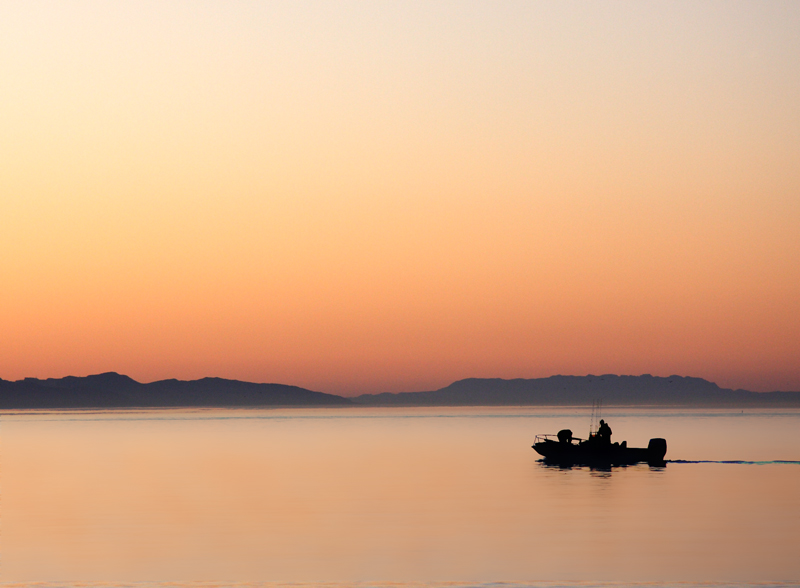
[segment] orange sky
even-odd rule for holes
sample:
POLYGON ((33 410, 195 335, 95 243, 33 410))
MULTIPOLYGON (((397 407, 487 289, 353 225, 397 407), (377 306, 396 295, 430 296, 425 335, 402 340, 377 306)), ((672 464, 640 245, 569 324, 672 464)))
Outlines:
POLYGON ((608 373, 701 376, 731 388, 800 390, 800 4, 774 2, 640 3, 364 3, 82 2, 6 4, 0 10, 0 374, 5 379, 117 371, 141 380, 214 376, 295 384, 336 394, 431 389, 464 377, 538 377, 556 374, 608 373))

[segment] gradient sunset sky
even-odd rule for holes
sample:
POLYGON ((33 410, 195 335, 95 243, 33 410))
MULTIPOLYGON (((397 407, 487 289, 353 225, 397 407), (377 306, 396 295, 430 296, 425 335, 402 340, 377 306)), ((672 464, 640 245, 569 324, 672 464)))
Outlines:
POLYGON ((433 389, 465 377, 528 377, 596 373, 690 375, 753 390, 800 390, 800 2, 168 2, 3 2, 0 13, 0 378, 55 377, 117 371, 141 381, 212 376, 292 384, 339 394, 433 389))

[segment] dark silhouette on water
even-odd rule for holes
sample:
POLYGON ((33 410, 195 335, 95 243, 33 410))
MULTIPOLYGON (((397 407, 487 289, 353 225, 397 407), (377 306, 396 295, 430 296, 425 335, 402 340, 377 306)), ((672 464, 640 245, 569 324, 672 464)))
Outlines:
POLYGON ((572 431, 568 429, 565 429, 558 432, 557 437, 560 443, 571 443, 572 439, 572 431))
POLYGON ((553 440, 553 434, 537 435, 532 448, 541 455, 546 463, 566 466, 577 465, 599 466, 628 465, 644 462, 654 466, 663 466, 667 448, 666 440, 659 438, 651 438, 647 448, 629 448, 626 441, 611 444, 611 429, 604 420, 600 420, 600 426, 597 431, 590 434, 588 439, 574 438, 570 429, 560 430, 553 440))
POLYGON ((596 435, 597 439, 603 444, 607 445, 611 443, 611 438, 612 432, 608 424, 602 419, 599 421, 600 425, 596 435))

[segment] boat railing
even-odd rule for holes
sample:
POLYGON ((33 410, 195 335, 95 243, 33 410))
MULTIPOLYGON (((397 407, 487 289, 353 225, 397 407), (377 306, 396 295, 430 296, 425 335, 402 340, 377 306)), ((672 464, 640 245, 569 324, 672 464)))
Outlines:
MULTIPOLYGON (((536 434, 534 443, 539 443, 547 441, 556 442, 560 442, 556 434, 536 434)), ((583 438, 572 437, 570 442, 579 444, 585 440, 583 438)))

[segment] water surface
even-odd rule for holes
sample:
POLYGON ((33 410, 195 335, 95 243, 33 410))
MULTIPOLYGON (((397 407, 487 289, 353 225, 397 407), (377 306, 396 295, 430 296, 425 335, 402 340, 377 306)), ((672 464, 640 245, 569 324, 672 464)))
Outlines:
POLYGON ((582 437, 589 424, 588 410, 519 408, 333 408, 329 409, 85 411, 0 414, 0 577, 5 584, 35 582, 159 583, 168 582, 312 583, 433 586, 443 582, 473 585, 501 582, 529 584, 724 582, 728 584, 800 581, 800 465, 775 461, 800 461, 800 411, 765 411, 608 409, 603 415, 614 430, 614 440, 645 447, 650 436, 668 439, 667 458, 694 461, 749 461, 761 464, 671 463, 662 469, 643 465, 603 470, 545 467, 530 447, 535 434, 568 427, 582 437))

